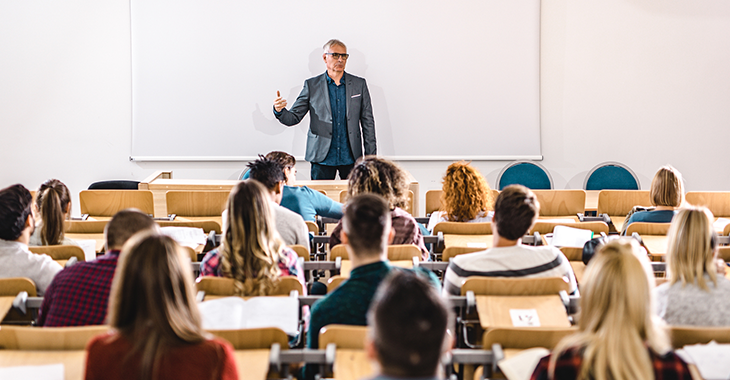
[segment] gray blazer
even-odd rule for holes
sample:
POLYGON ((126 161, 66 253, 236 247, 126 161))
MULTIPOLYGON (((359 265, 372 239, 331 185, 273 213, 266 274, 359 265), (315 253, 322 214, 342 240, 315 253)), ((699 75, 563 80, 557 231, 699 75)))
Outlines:
MULTIPOLYGON (((332 137, 332 112, 326 78, 326 72, 318 76, 307 79, 300 94, 289 110, 285 109, 276 117, 283 125, 292 126, 298 124, 306 114, 310 112, 310 125, 307 137, 305 160, 314 163, 322 162, 326 157, 329 151, 332 137)), ((355 160, 363 155, 363 145, 365 155, 373 155, 377 154, 375 127, 370 96, 365 79, 345 72, 343 78, 346 85, 347 107, 347 126, 349 143, 355 160)))

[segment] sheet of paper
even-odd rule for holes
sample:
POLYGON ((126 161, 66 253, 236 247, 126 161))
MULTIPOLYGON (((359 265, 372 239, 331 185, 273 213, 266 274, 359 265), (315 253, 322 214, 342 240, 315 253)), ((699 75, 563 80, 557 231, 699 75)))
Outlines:
POLYGON ((540 322, 539 317, 536 309, 510 309, 509 311, 513 326, 518 327, 540 327, 540 322))
POLYGON ((540 347, 527 349, 510 358, 502 360, 497 364, 508 380, 529 380, 537 364, 541 358, 549 354, 550 350, 540 347))
POLYGON ((64 365, 59 363, 59 364, 32 366, 6 367, 0 368, 0 379, 9 380, 64 380, 64 365))
POLYGON ((729 224, 730 224, 730 219, 724 218, 718 218, 713 224, 713 226, 716 231, 720 231, 724 230, 725 226, 729 224))
POLYGON ((203 328, 211 330, 275 327, 281 329, 290 335, 296 335, 298 331, 299 313, 299 302, 297 297, 253 297, 247 300, 239 297, 227 297, 203 302, 198 305, 203 321, 203 328))
POLYGON ((684 347, 684 352, 690 357, 697 367, 704 379, 730 379, 730 344, 718 344, 713 341, 707 344, 688 345, 684 347))
POLYGON ((555 226, 551 243, 553 246, 560 247, 583 247, 585 243, 593 238, 593 231, 565 226, 555 226))
POLYGON ((82 240, 73 240, 83 249, 85 257, 85 261, 92 261, 96 259, 96 240, 88 239, 82 240))
POLYGON ((162 233, 173 238, 181 245, 193 248, 196 248, 197 246, 206 244, 207 237, 202 228, 186 227, 162 227, 161 230, 162 233))

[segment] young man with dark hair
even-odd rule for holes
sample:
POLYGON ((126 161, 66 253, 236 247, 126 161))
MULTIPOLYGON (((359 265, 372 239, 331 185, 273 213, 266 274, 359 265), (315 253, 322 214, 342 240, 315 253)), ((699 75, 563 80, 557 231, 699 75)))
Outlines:
POLYGON ((444 278, 444 294, 460 295, 460 289, 467 277, 474 276, 507 277, 564 277, 570 283, 570 293, 577 292, 577 283, 570 263, 560 250, 552 246, 540 246, 536 247, 521 245, 521 239, 532 227, 538 217, 540 206, 533 192, 524 186, 518 185, 511 185, 502 190, 497 198, 492 222, 493 236, 493 247, 485 251, 456 256, 450 262, 444 278))
POLYGON ((0 278, 21 277, 30 278, 35 284, 39 294, 43 294, 55 275, 63 269, 60 265, 46 255, 40 255, 30 252, 28 248, 30 237, 35 227, 35 222, 32 210, 32 195, 24 186, 17 184, 0 190, 0 278))
MULTIPOLYGON (((335 290, 313 305, 307 337, 307 347, 317 349, 319 344, 318 340, 320 329, 330 324, 367 325, 367 311, 378 287, 388 274, 396 270, 387 261, 387 247, 395 234, 391 226, 390 207, 386 200, 378 195, 365 193, 352 197, 346 205, 342 223, 342 243, 346 245, 352 268, 349 279, 344 282, 335 290)), ((438 286, 438 280, 431 271, 419 271, 418 273, 438 286)), ((307 366, 306 379, 311 379, 315 376, 311 366, 307 366)))
POLYGON ((250 175, 250 179, 260 182, 269 191, 275 216, 277 231, 287 245, 301 245, 309 249, 309 238, 308 229, 302 217, 298 214, 281 206, 281 202, 286 178, 285 179, 283 168, 279 163, 260 155, 258 160, 248 163, 250 175))
POLYGON ((156 230, 158 227, 151 217, 135 209, 128 209, 117 212, 107 224, 104 231, 106 243, 106 254, 92 261, 79 263, 68 268, 58 274, 48 288, 39 312, 38 325, 48 327, 100 325, 105 323, 109 295, 120 252, 126 241, 138 232, 156 230))
POLYGON ((401 379, 405 378, 436 379, 442 354, 451 347, 452 340, 447 331, 453 319, 450 309, 432 286, 423 278, 412 271, 394 271, 379 287, 368 314, 369 334, 365 346, 368 357, 378 364, 379 370, 375 380, 401 379))

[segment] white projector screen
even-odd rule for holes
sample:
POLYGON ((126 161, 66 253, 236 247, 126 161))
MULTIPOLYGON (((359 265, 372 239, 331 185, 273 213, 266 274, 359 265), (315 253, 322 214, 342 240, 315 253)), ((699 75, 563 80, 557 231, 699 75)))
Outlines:
POLYGON ((379 154, 397 160, 441 160, 468 159, 483 160, 540 159, 539 70, 540 0, 382 0, 338 1, 306 0, 250 1, 234 0, 131 0, 132 64, 132 159, 140 161, 242 161, 273 150, 284 150, 300 158, 304 154, 309 117, 294 127, 285 127, 276 120, 271 109, 278 89, 291 106, 301 90, 304 80, 323 73, 322 46, 330 38, 338 38, 349 46, 346 72, 366 78, 372 99, 379 154))

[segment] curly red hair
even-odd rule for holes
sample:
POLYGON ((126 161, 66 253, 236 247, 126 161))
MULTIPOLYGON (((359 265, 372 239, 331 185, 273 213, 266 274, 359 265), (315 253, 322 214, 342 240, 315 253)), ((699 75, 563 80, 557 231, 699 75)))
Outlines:
POLYGON ((473 167, 468 162, 453 162, 448 168, 443 180, 443 191, 440 199, 441 205, 441 211, 445 212, 446 219, 450 221, 463 222, 469 221, 475 219, 480 212, 486 212, 493 209, 493 201, 490 187, 485 178, 473 167))

